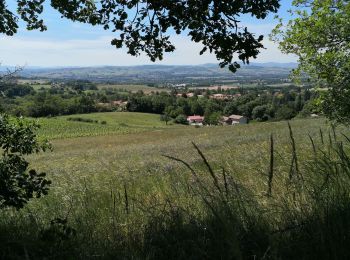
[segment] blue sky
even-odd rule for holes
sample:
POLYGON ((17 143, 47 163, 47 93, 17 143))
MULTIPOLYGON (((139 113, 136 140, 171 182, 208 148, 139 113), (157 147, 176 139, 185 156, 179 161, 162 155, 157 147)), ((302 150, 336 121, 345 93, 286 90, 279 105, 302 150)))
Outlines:
MULTIPOLYGON (((202 48, 200 44, 191 42, 189 38, 185 35, 172 35, 172 40, 177 48, 174 53, 166 54, 162 62, 153 63, 144 55, 137 57, 133 57, 127 54, 125 49, 116 49, 109 43, 115 36, 111 31, 105 31, 100 27, 94 27, 90 25, 72 22, 66 19, 62 19, 58 12, 47 6, 44 12, 43 17, 48 29, 46 32, 33 31, 27 31, 22 23, 19 30, 16 35, 11 37, 1 35, 0 54, 0 60, 2 64, 11 65, 46 66, 92 66, 113 65, 117 66, 128 65, 159 64, 168 64, 181 65, 211 63, 216 63, 217 61, 214 55, 209 54, 199 55, 199 52, 202 48)), ((296 62, 295 56, 285 55, 280 52, 275 44, 269 41, 267 36, 277 22, 273 18, 275 14, 272 14, 263 20, 259 20, 248 17, 241 17, 242 25, 247 26, 249 30, 259 35, 261 34, 265 35, 264 44, 267 50, 263 50, 256 60, 252 60, 252 62, 296 62)), ((291 6, 291 0, 282 0, 280 9, 278 14, 284 18, 288 17, 287 11, 291 6)), ((15 1, 11 0, 7 1, 10 8, 14 8, 15 1)))

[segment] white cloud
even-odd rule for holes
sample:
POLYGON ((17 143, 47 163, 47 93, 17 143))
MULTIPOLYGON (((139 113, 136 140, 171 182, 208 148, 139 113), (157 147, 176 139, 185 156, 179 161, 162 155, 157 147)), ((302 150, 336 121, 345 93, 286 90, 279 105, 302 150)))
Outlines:
MULTIPOLYGON (((146 56, 133 57, 127 54, 125 49, 117 49, 109 44, 113 36, 107 35, 101 36, 95 39, 88 39, 54 40, 47 38, 43 38, 21 37, 17 35, 13 37, 0 37, 1 44, 0 47, 0 60, 3 64, 12 65, 20 65, 27 64, 30 66, 82 66, 105 65, 131 65, 152 64, 146 56)), ((175 53, 166 54, 163 61, 157 62, 157 64, 192 64, 215 63, 217 61, 214 55, 207 53, 201 56, 199 54, 201 49, 201 45, 190 41, 188 37, 175 35, 171 38, 176 47, 175 53)), ((255 62, 287 62, 296 60, 294 57, 281 54, 276 45, 268 40, 264 40, 264 44, 267 49, 262 51, 258 58, 255 62)))

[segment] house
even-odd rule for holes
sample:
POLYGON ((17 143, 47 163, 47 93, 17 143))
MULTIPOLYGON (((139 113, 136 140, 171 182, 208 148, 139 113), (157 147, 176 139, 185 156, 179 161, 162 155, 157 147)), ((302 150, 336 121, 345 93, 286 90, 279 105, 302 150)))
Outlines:
POLYGON ((227 100, 232 98, 232 95, 222 94, 214 94, 209 97, 212 99, 223 100, 227 100))
POLYGON ((207 87, 207 89, 212 90, 220 90, 218 89, 224 90, 235 89, 239 89, 239 87, 238 86, 234 86, 220 85, 221 86, 217 85, 215 85, 213 86, 207 87))
POLYGON ((247 124, 248 122, 248 118, 244 116, 238 115, 231 115, 227 117, 222 117, 221 122, 222 124, 227 125, 243 124, 247 124))
POLYGON ((115 100, 117 101, 113 101, 111 102, 113 106, 125 106, 129 103, 127 101, 119 100, 115 100))
POLYGON ((176 97, 183 97, 187 98, 195 96, 193 95, 195 94, 190 92, 188 93, 182 93, 176 94, 176 97))
POLYGON ((226 97, 226 95, 222 94, 214 94, 209 97, 213 99, 224 100, 226 97))
POLYGON ((114 107, 119 111, 126 111, 127 109, 127 107, 128 101, 118 100, 114 101, 113 102, 112 100, 111 105, 114 107))
POLYGON ((187 120, 190 125, 203 125, 204 117, 202 116, 196 115, 192 115, 194 116, 189 116, 188 115, 187 120))

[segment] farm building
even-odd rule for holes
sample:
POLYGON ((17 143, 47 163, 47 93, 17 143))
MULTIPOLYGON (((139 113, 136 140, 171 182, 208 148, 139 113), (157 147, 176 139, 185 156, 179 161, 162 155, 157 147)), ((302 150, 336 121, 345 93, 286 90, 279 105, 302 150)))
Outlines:
POLYGON ((120 100, 116 100, 111 102, 113 104, 111 105, 118 106, 123 106, 127 105, 128 102, 126 101, 120 100))
POLYGON ((203 125, 204 117, 202 116, 196 115, 192 115, 194 116, 189 116, 188 115, 187 120, 190 125, 203 125))
POLYGON ((127 107, 128 101, 118 100, 113 101, 111 102, 112 106, 117 108, 120 111, 126 111, 127 107))
POLYGON ((222 124, 227 125, 243 124, 247 124, 248 122, 248 118, 244 116, 238 115, 231 115, 227 117, 222 117, 221 122, 222 124))

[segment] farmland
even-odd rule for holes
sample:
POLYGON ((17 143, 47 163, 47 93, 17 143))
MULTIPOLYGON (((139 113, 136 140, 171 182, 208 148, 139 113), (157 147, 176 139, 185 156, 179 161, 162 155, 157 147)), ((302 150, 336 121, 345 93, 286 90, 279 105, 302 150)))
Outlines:
MULTIPOLYGON (((107 89, 111 89, 121 91, 129 91, 133 92, 142 91, 147 94, 148 93, 160 91, 160 89, 155 87, 151 87, 146 85, 142 85, 142 84, 137 85, 123 84, 125 85, 119 84, 99 84, 98 87, 98 89, 103 90, 107 89)), ((162 91, 165 91, 163 88, 162 91)))
POLYGON ((95 136, 119 134, 137 133, 152 130, 158 130, 166 128, 180 127, 178 126, 166 126, 165 123, 160 121, 160 116, 155 114, 135 113, 123 112, 125 113, 113 112, 106 113, 97 113, 77 115, 48 118, 41 118, 37 119, 38 123, 42 126, 38 133, 42 138, 53 139, 67 138, 89 136, 95 136), (90 119, 95 122, 87 123, 69 120, 70 119, 90 119), (105 124, 101 124, 104 120, 105 124))
POLYGON ((2 38, 0 69, 0 260, 96 260, 279 260, 350 259, 350 26, 350 1, 123 1, 89 0, 50 1, 2 0, 0 4, 0 31, 2 38))
MULTIPOLYGON (((136 113, 107 113, 99 114, 79 115, 83 117, 108 121, 106 125, 66 121, 66 116, 55 119, 41 119, 42 127, 39 132, 39 136, 52 140, 54 151, 37 155, 32 158, 32 164, 49 173, 52 171, 61 173, 53 177, 58 178, 54 183, 60 182, 63 175, 79 179, 84 176, 95 180, 90 185, 96 185, 95 181, 100 181, 96 176, 112 177, 117 183, 120 178, 126 178, 125 183, 141 176, 145 171, 156 172, 165 172, 168 166, 172 169, 177 169, 178 165, 163 157, 162 155, 169 155, 181 158, 192 164, 197 164, 201 161, 190 142, 195 142, 205 153, 210 161, 216 165, 239 169, 238 174, 247 178, 249 182, 256 182, 257 174, 268 166, 269 137, 272 132, 276 139, 276 149, 287 155, 290 149, 290 141, 288 137, 288 128, 286 122, 264 123, 235 126, 219 126, 196 128, 191 126, 165 125, 156 115, 136 113)), ((306 148, 310 150, 310 143, 308 135, 315 136, 319 135, 320 128, 326 133, 331 127, 325 123, 325 119, 310 119, 308 120, 294 120, 291 125, 295 131, 294 135, 300 146, 300 153, 304 154, 306 148)))
MULTIPOLYGON (((197 144, 220 181, 219 185, 229 191, 231 184, 222 184, 222 169, 224 169, 225 182, 233 180, 243 187, 241 192, 258 203, 244 202, 250 217, 259 216, 259 225, 263 225, 263 219, 274 219, 267 230, 283 227, 286 215, 283 207, 290 207, 297 214, 300 201, 289 204, 289 188, 284 184, 290 168, 293 151, 286 121, 233 126, 217 126, 197 128, 189 126, 165 126, 156 115, 133 113, 102 113, 74 116, 108 122, 105 124, 67 121, 68 116, 38 120, 43 125, 39 132, 39 138, 49 138, 55 150, 28 157, 32 167, 45 172, 53 183, 48 196, 33 200, 21 211, 6 210, 2 215, 0 227, 11 228, 12 238, 3 245, 11 247, 21 238, 30 255, 63 258, 74 255, 78 258, 112 258, 117 255, 121 258, 162 258, 169 253, 171 259, 178 258, 178 253, 191 256, 183 241, 198 243, 203 239, 196 223, 208 227, 208 243, 212 243, 222 227, 212 229, 211 224, 206 222, 211 215, 206 203, 220 202, 221 194, 216 192, 202 157, 191 143, 197 144), (270 133, 274 135, 275 153, 275 176, 273 180, 273 196, 270 200, 265 196, 268 186, 267 175, 269 167, 270 133), (44 231, 53 233, 55 241, 61 241, 59 245, 49 240, 41 244, 49 249, 44 253, 42 247, 32 247, 34 241, 39 241, 44 231), (164 155, 183 160, 196 172, 191 178, 191 170, 182 163, 166 157, 164 155), (61 237, 66 228, 73 228, 76 235, 61 237), (204 192, 210 192, 207 202, 203 204, 201 197, 204 192), (49 224, 55 218, 64 220, 63 224, 49 224), (179 244, 180 248, 173 248, 172 240, 179 244), (171 254, 164 247, 164 243, 171 248, 171 254), (185 219, 175 220, 181 216, 185 219), (206 189, 200 183, 205 183, 206 189), (201 182, 195 180, 199 177, 201 182)), ((336 138, 341 138, 340 133, 349 134, 348 128, 337 127, 337 137, 333 137, 330 126, 324 118, 316 119, 296 119, 291 121, 300 171, 305 172, 313 157, 310 136, 316 147, 322 148, 322 142, 328 143, 336 138)), ((225 258, 228 249, 224 248, 218 254, 202 245, 198 245, 195 255, 211 254, 225 258)), ((264 254, 269 240, 261 239, 262 244, 252 249, 254 253, 264 254)), ((289 254, 295 251, 277 246, 270 256, 289 254)), ((229 198, 233 204, 227 210, 236 210, 235 198, 229 198)), ((284 243, 284 237, 271 238, 284 243)), ((259 234, 269 236, 266 230, 261 230, 259 234)), ((252 234, 246 233, 252 239, 257 239, 252 234)), ((224 239, 231 239, 235 232, 224 239)), ((20 250, 18 258, 23 256, 20 250)), ((244 214, 239 211, 234 214, 244 214)))
POLYGON ((119 84, 143 84, 147 83, 158 84, 162 84, 166 82, 171 83, 189 83, 205 84, 234 82, 238 81, 242 83, 251 82, 258 80, 265 80, 273 82, 278 82, 282 79, 287 79, 291 69, 295 68, 296 64, 279 64, 258 63, 244 66, 233 76, 227 69, 222 69, 216 64, 211 64, 191 66, 146 65, 144 66, 119 66, 97 67, 65 68, 27 68, 21 74, 25 79, 33 77, 49 80, 76 80, 87 79, 94 82, 104 83, 111 82, 119 84))

